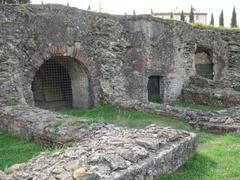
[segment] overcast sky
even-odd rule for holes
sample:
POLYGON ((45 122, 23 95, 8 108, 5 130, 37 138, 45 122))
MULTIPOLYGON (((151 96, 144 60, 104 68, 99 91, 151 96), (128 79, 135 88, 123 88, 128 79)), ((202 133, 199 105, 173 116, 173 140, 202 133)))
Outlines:
POLYGON ((112 14, 124 14, 125 12, 128 14, 133 14, 133 10, 134 8, 137 14, 149 14, 152 8, 154 12, 168 12, 172 11, 179 12, 182 10, 189 13, 191 5, 195 8, 197 12, 204 12, 208 13, 208 23, 210 20, 211 14, 213 11, 215 20, 215 24, 218 24, 218 21, 221 9, 225 10, 224 11, 225 21, 225 26, 229 26, 231 18, 233 8, 235 5, 238 18, 238 25, 240 25, 240 0, 33 0, 32 1, 33 4, 39 4, 43 1, 45 3, 43 4, 50 3, 67 4, 69 1, 69 5, 73 7, 77 7, 81 9, 87 9, 88 5, 90 4, 92 10, 99 10, 99 1, 103 10, 103 11, 112 14))

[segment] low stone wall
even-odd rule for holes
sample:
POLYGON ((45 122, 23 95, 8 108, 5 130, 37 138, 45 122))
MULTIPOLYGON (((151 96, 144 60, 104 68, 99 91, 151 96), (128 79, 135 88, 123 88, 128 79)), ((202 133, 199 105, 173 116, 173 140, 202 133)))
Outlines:
POLYGON ((123 104, 119 103, 120 106, 124 107, 133 108, 139 111, 145 112, 149 112, 160 115, 166 115, 173 116, 179 118, 185 119, 191 126, 197 129, 200 129, 204 131, 213 133, 217 134, 232 133, 236 134, 240 134, 240 106, 238 106, 218 111, 213 112, 207 111, 203 111, 194 109, 186 108, 174 107, 170 105, 159 104, 155 103, 143 103, 136 101, 130 101, 123 104))
POLYGON ((240 101, 240 92, 235 90, 234 92, 232 88, 227 87, 226 83, 223 81, 214 81, 204 78, 197 76, 198 77, 195 76, 190 78, 189 83, 186 87, 183 88, 180 98, 181 99, 188 102, 192 102, 198 104, 214 105, 218 106, 231 107, 238 105, 240 101))
POLYGON ((80 139, 88 133, 88 130, 82 128, 88 126, 91 122, 83 118, 76 117, 63 115, 45 110, 33 107, 27 106, 5 106, 0 108, 0 128, 6 130, 12 134, 19 137, 39 142, 48 143, 53 143, 51 142, 65 144, 80 139))
POLYGON ((236 107, 229 108, 224 110, 218 111, 211 113, 207 114, 209 113, 199 115, 193 114, 188 114, 188 118, 189 122, 190 125, 196 128, 200 128, 202 130, 213 133, 218 134, 229 133, 240 134, 240 106, 236 106, 236 107))
POLYGON ((184 131, 175 130, 170 128, 153 125, 148 126, 144 129, 131 129, 120 127, 116 127, 112 125, 98 125, 90 126, 91 133, 83 139, 76 145, 50 155, 42 154, 27 163, 13 166, 5 172, 9 175, 0 174, 0 180, 5 178, 10 180, 17 179, 63 179, 67 180, 76 179, 84 179, 88 180, 93 179, 107 179, 112 180, 119 179, 153 179, 153 177, 172 172, 182 165, 189 156, 195 151, 197 146, 195 134, 184 131))

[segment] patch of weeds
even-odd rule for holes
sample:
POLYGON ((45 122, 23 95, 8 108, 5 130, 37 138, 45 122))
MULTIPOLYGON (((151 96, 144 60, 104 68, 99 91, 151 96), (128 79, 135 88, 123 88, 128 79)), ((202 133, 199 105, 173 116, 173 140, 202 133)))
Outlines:
POLYGON ((158 103, 162 103, 163 101, 161 96, 157 94, 153 95, 149 95, 148 98, 149 102, 158 103))
POLYGON ((49 145, 47 146, 43 149, 44 153, 48 154, 46 155, 51 155, 62 150, 63 150, 64 146, 63 145, 54 143, 54 144, 49 145))
POLYGON ((16 106, 18 103, 16 100, 12 99, 13 100, 9 100, 6 104, 9 106, 16 106))
POLYGON ((199 23, 190 23, 192 26, 197 28, 204 29, 215 29, 225 31, 231 31, 235 32, 233 31, 240 32, 240 28, 230 28, 221 26, 217 27, 211 25, 207 25, 199 23))
POLYGON ((111 15, 107 13, 99 12, 91 11, 92 14, 96 16, 103 17, 111 16, 111 15))
POLYGON ((25 8, 30 6, 30 3, 23 3, 19 4, 20 7, 25 8))
POLYGON ((78 126, 83 129, 87 129, 89 126, 89 124, 82 124, 78 126))
POLYGON ((85 122, 78 121, 74 121, 67 123, 71 126, 76 126, 81 128, 86 129, 93 123, 97 121, 94 120, 90 120, 85 122))
POLYGON ((51 125, 56 128, 60 126, 64 123, 64 120, 56 120, 52 122, 51 125))
POLYGON ((236 91, 240 91, 240 85, 236 85, 238 86, 234 86, 233 89, 236 91))

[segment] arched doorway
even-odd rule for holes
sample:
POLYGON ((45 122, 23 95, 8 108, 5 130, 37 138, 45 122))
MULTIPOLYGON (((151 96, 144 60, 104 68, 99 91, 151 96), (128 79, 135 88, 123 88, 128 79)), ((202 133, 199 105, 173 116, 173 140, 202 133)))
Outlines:
POLYGON ((40 67, 36 73, 34 79, 32 83, 32 90, 34 98, 35 105, 38 107, 48 109, 73 108, 89 108, 91 105, 91 92, 89 76, 86 68, 82 64, 78 63, 75 59, 68 57, 54 57, 44 62, 40 67))

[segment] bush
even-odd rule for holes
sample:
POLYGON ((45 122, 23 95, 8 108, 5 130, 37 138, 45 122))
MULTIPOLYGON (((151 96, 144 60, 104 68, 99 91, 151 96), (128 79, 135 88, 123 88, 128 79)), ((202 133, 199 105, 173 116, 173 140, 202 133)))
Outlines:
POLYGON ((238 86, 234 86, 233 89, 236 91, 240 91, 240 85, 236 85, 238 86))

